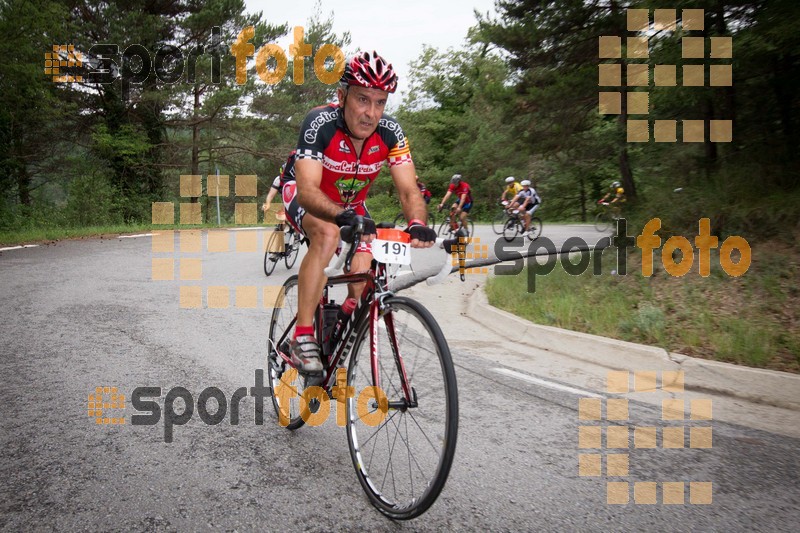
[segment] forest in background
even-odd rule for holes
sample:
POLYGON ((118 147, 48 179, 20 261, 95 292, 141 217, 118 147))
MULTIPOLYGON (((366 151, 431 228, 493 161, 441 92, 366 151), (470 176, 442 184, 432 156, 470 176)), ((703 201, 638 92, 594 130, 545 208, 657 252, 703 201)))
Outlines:
MULTIPOLYGON (((406 130, 420 177, 440 198, 452 173, 462 173, 475 191, 475 217, 490 217, 507 175, 532 179, 544 202, 540 214, 547 220, 585 221, 612 180, 621 180, 628 195, 627 215, 637 222, 659 216, 667 232, 696 233, 698 218, 709 217, 716 235, 741 234, 753 240, 777 235, 792 238, 798 230, 800 194, 800 35, 796 30, 800 9, 797 0, 498 0, 494 19, 479 16, 459 49, 425 49, 400 87, 406 94, 392 111, 406 130), (627 143, 625 91, 650 93, 648 120, 677 120, 677 143, 627 143), (647 59, 626 59, 627 9, 676 9, 679 31, 651 30, 647 59), (681 10, 704 9, 704 29, 691 36, 732 37, 732 59, 712 59, 702 59, 681 59, 681 10), (599 87, 599 63, 621 63, 624 82, 627 63, 655 65, 677 65, 676 86, 599 87), (733 120, 733 142, 681 142, 681 120, 733 120), (599 59, 599 36, 621 36, 623 59, 599 59), (604 91, 622 92, 620 115, 598 114, 598 93, 604 91), (706 86, 685 88, 680 82, 683 65, 705 65, 706 86), (732 64, 732 86, 708 86, 710 64, 732 64)), ((149 223, 152 201, 180 201, 178 182, 182 174, 258 174, 260 201, 297 138, 300 122, 311 107, 330 101, 335 89, 316 80, 312 61, 305 60, 305 84, 295 85, 290 74, 274 86, 264 83, 251 67, 245 85, 235 83, 235 57, 222 51, 220 83, 211 83, 211 53, 197 57, 195 82, 189 83, 186 68, 178 83, 164 83, 153 73, 141 84, 54 83, 43 71, 44 55, 56 44, 71 44, 84 55, 96 43, 139 44, 151 52, 169 44, 185 51, 201 45, 212 52, 212 27, 221 27, 221 46, 232 44, 243 27, 255 26, 255 50, 291 32, 284 21, 266 20, 262 13, 247 13, 241 0, 163 0, 95 1, 0 0, 0 146, 0 232, 40 227, 76 227, 149 223)), ((336 13, 318 13, 305 27, 306 40, 314 49, 329 42, 352 54, 349 34, 336 34, 331 27, 336 13)), ((378 216, 396 213, 398 206, 386 171, 372 189, 369 206, 378 216)), ((204 221, 216 221, 206 196, 200 198, 204 221)), ((222 213, 232 222, 234 197, 223 198, 222 213)))

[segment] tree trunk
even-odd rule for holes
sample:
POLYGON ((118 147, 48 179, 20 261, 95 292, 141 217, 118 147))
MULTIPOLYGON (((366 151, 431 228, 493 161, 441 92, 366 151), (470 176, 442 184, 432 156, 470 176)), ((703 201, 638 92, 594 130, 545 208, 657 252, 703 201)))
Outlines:
MULTIPOLYGON (((200 106, 200 88, 198 84, 195 84, 193 94, 192 135, 191 160, 191 167, 190 171, 192 175, 199 175, 199 125, 197 122, 198 113, 200 106)), ((199 197, 191 197, 189 202, 196 203, 199 201, 199 197)), ((206 210, 206 220, 208 220, 208 203, 207 201, 206 210)))
POLYGON ((20 166, 17 171, 17 185, 19 201, 22 205, 29 206, 31 205, 31 201, 30 190, 31 180, 26 168, 24 166, 20 166))

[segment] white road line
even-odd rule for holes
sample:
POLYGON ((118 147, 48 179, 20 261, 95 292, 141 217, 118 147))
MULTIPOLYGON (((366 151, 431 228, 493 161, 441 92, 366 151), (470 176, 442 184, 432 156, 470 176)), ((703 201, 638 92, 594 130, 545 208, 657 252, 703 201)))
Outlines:
POLYGON ((491 368, 492 371, 522 380, 531 383, 554 389, 560 390, 581 396, 586 396, 596 398, 603 398, 603 396, 587 391, 563 385, 553 382, 537 378, 511 370, 503 368, 491 368))
POLYGON ((26 245, 19 245, 17 246, 0 248, 0 252, 4 251, 28 248, 38 247, 40 245, 35 245, 30 244, 26 245))
POLYGON ((261 226, 263 227, 255 227, 235 228, 228 228, 229 231, 245 231, 256 230, 273 229, 266 226, 261 226))
POLYGON ((125 235, 120 235, 119 237, 120 239, 125 238, 130 238, 147 237, 155 235, 151 233, 147 233, 145 234, 125 235))

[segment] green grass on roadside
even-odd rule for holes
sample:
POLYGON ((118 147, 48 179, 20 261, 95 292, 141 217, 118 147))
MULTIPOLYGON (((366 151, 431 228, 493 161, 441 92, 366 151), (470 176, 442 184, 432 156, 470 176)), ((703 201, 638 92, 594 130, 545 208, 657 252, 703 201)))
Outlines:
POLYGON ((570 276, 558 263, 550 274, 535 276, 535 292, 528 293, 528 268, 516 276, 499 276, 488 279, 487 292, 491 304, 537 323, 639 343, 660 346, 668 350, 705 358, 800 373, 800 291, 797 281, 800 270, 797 250, 778 251, 766 246, 753 251, 753 264, 742 278, 731 278, 720 268, 718 259, 712 255, 712 274, 706 278, 698 276, 696 263, 691 272, 680 279, 669 276, 660 265, 660 254, 656 255, 656 270, 653 277, 642 277, 639 253, 629 255, 627 276, 610 274, 617 267, 614 252, 604 253, 602 274, 596 277, 590 271, 578 276, 570 276))

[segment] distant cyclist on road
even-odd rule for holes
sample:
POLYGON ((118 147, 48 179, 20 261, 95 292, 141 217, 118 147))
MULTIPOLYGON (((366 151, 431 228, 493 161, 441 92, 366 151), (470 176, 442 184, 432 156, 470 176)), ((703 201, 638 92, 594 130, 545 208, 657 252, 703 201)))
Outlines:
POLYGON ((621 208, 626 199, 624 189, 619 181, 614 181, 611 185, 609 191, 597 202, 598 204, 611 206, 616 218, 620 217, 621 208), (608 199, 613 196, 609 203, 608 199))
POLYGON ((418 176, 415 176, 417 186, 422 196, 425 203, 428 204, 430 203, 432 195, 431 191, 423 184, 425 183, 420 182, 418 176))
POLYGON ((461 174, 455 174, 451 177, 449 188, 438 207, 440 211, 451 195, 455 194, 457 200, 453 203, 452 208, 455 212, 455 216, 460 216, 461 228, 467 228, 467 214, 470 210, 472 206, 471 188, 462 178, 461 174))
MULTIPOLYGON (((355 227, 359 215, 368 216, 364 202, 369 189, 383 165, 387 163, 407 221, 412 247, 431 247, 436 237, 435 232, 426 226, 426 208, 415 181, 415 169, 403 130, 394 118, 384 114, 388 96, 397 89, 397 77, 391 65, 375 52, 364 52, 348 58, 337 92, 338 104, 329 104, 312 109, 303 121, 299 136, 295 166, 296 182, 287 182, 282 191, 289 224, 309 239, 309 249, 300 266, 298 285, 298 308, 295 332, 288 348, 293 363, 303 372, 318 373, 322 371, 319 340, 314 337, 313 319, 327 279, 323 273, 339 245, 341 227, 355 227)), ((377 230, 372 219, 364 218, 364 236, 352 261, 351 271, 368 270, 371 261, 370 244, 377 230)), ((353 312, 365 284, 348 285, 348 297, 340 308, 347 316, 353 312)))
POLYGON ((522 190, 522 186, 518 183, 516 181, 515 177, 510 176, 505 179, 506 187, 503 192, 500 198, 500 202, 512 199, 522 190))
POLYGON ((528 233, 530 229, 530 224, 532 216, 541 204, 541 199, 529 180, 523 180, 521 183, 522 189, 514 198, 511 203, 514 209, 518 209, 523 212, 524 224, 524 232, 528 233))
MULTIPOLYGON (((270 210, 272 202, 277 194, 281 192, 285 183, 289 181, 295 181, 294 168, 294 163, 296 151, 292 150, 285 164, 281 166, 279 175, 275 177, 266 198, 265 203, 261 206, 266 218, 266 213, 270 210)), ((278 222, 276 230, 284 230, 284 223, 286 219, 285 214, 285 209, 281 203, 281 208, 276 215, 276 219, 278 222)))

